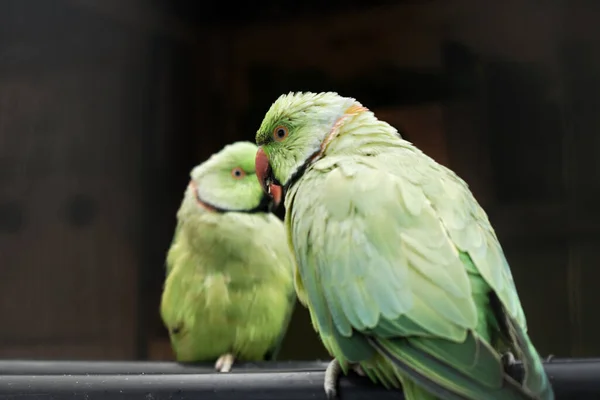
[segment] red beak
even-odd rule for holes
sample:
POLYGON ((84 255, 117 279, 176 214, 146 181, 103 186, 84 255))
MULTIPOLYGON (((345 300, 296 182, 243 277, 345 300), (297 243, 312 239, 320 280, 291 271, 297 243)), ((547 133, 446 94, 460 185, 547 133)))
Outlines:
POLYGON ((261 147, 258 148, 255 160, 255 168, 257 177, 264 192, 268 194, 273 200, 275 207, 276 207, 280 204, 282 196, 282 187, 272 182, 272 172, 268 157, 261 147))

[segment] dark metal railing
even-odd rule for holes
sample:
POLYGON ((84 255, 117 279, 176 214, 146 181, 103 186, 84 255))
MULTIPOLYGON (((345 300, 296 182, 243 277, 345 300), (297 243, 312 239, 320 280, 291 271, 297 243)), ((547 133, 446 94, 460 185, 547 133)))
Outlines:
MULTIPOLYGON (((325 399, 323 381, 326 362, 288 362, 235 364, 232 372, 225 374, 215 373, 210 364, 181 364, 168 362, 36 361, 6 360, 0 362, 0 399, 9 399, 29 400, 34 399, 73 400, 77 399, 178 400, 188 399, 215 400, 241 399, 246 400, 282 400, 325 399)), ((555 359, 544 364, 558 399, 600 399, 600 359, 555 359)), ((370 383, 366 378, 351 375, 340 380, 340 400, 403 399, 399 391, 390 391, 370 383)), ((520 364, 516 364, 509 373, 519 379, 523 378, 520 364)))

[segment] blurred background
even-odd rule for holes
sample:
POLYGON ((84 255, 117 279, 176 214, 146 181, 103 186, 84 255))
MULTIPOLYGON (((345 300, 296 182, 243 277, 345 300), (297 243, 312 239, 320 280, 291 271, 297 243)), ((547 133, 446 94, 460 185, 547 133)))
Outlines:
MULTIPOLYGON (((110 359, 173 359, 158 311, 166 254, 175 226, 175 216, 192 167, 234 140, 252 140, 268 106, 282 93, 290 91, 334 91, 354 97, 397 128, 425 152, 463 177, 489 214, 507 254, 528 318, 530 335, 543 356, 600 356, 599 290, 600 274, 600 156, 600 1, 542 0, 303 1, 228 2, 209 0, 0 0, 0 358, 110 359)), ((282 360, 327 358, 303 308, 298 306, 281 354, 282 360)))

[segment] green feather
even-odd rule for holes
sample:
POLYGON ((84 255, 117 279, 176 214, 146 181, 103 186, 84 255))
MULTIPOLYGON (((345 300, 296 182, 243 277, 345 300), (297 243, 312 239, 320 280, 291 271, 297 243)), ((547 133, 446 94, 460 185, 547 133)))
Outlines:
POLYGON ((367 111, 355 100, 330 93, 308 94, 296 93, 280 97, 268 111, 257 134, 257 142, 268 156, 275 178, 286 187, 286 227, 297 262, 296 286, 299 298, 309 308, 313 322, 326 347, 346 370, 348 363, 358 363, 369 377, 389 387, 404 387, 406 399, 553 399, 554 395, 539 358, 526 333, 526 321, 507 261, 488 218, 462 180, 399 136, 396 130, 367 111), (500 353, 508 348, 523 360, 527 375, 523 383, 516 382, 503 371, 500 353), (273 140, 271 131, 282 124, 289 130, 286 140, 273 140))
POLYGON ((255 175, 254 162, 257 146, 248 142, 239 142, 228 146, 191 171, 191 179, 195 186, 188 187, 177 215, 178 222, 166 261, 167 272, 161 302, 160 311, 163 321, 169 332, 172 347, 178 361, 211 361, 228 352, 241 360, 255 361, 276 358, 288 327, 296 299, 293 286, 293 258, 286 240, 284 224, 271 213, 256 210, 265 196, 255 175), (197 196, 222 211, 208 210, 198 202, 197 196), (232 173, 238 167, 244 172, 237 175, 232 173))

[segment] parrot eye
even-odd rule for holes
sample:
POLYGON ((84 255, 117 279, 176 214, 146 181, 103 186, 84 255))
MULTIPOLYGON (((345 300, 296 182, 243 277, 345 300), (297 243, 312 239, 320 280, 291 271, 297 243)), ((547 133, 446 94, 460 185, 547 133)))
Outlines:
POLYGON ((245 176, 245 172, 239 167, 235 167, 231 172, 231 174, 234 179, 240 179, 244 177, 245 176))
POLYGON ((279 142, 287 138, 288 134, 288 130, 285 126, 279 125, 273 131, 273 136, 274 140, 279 142))

